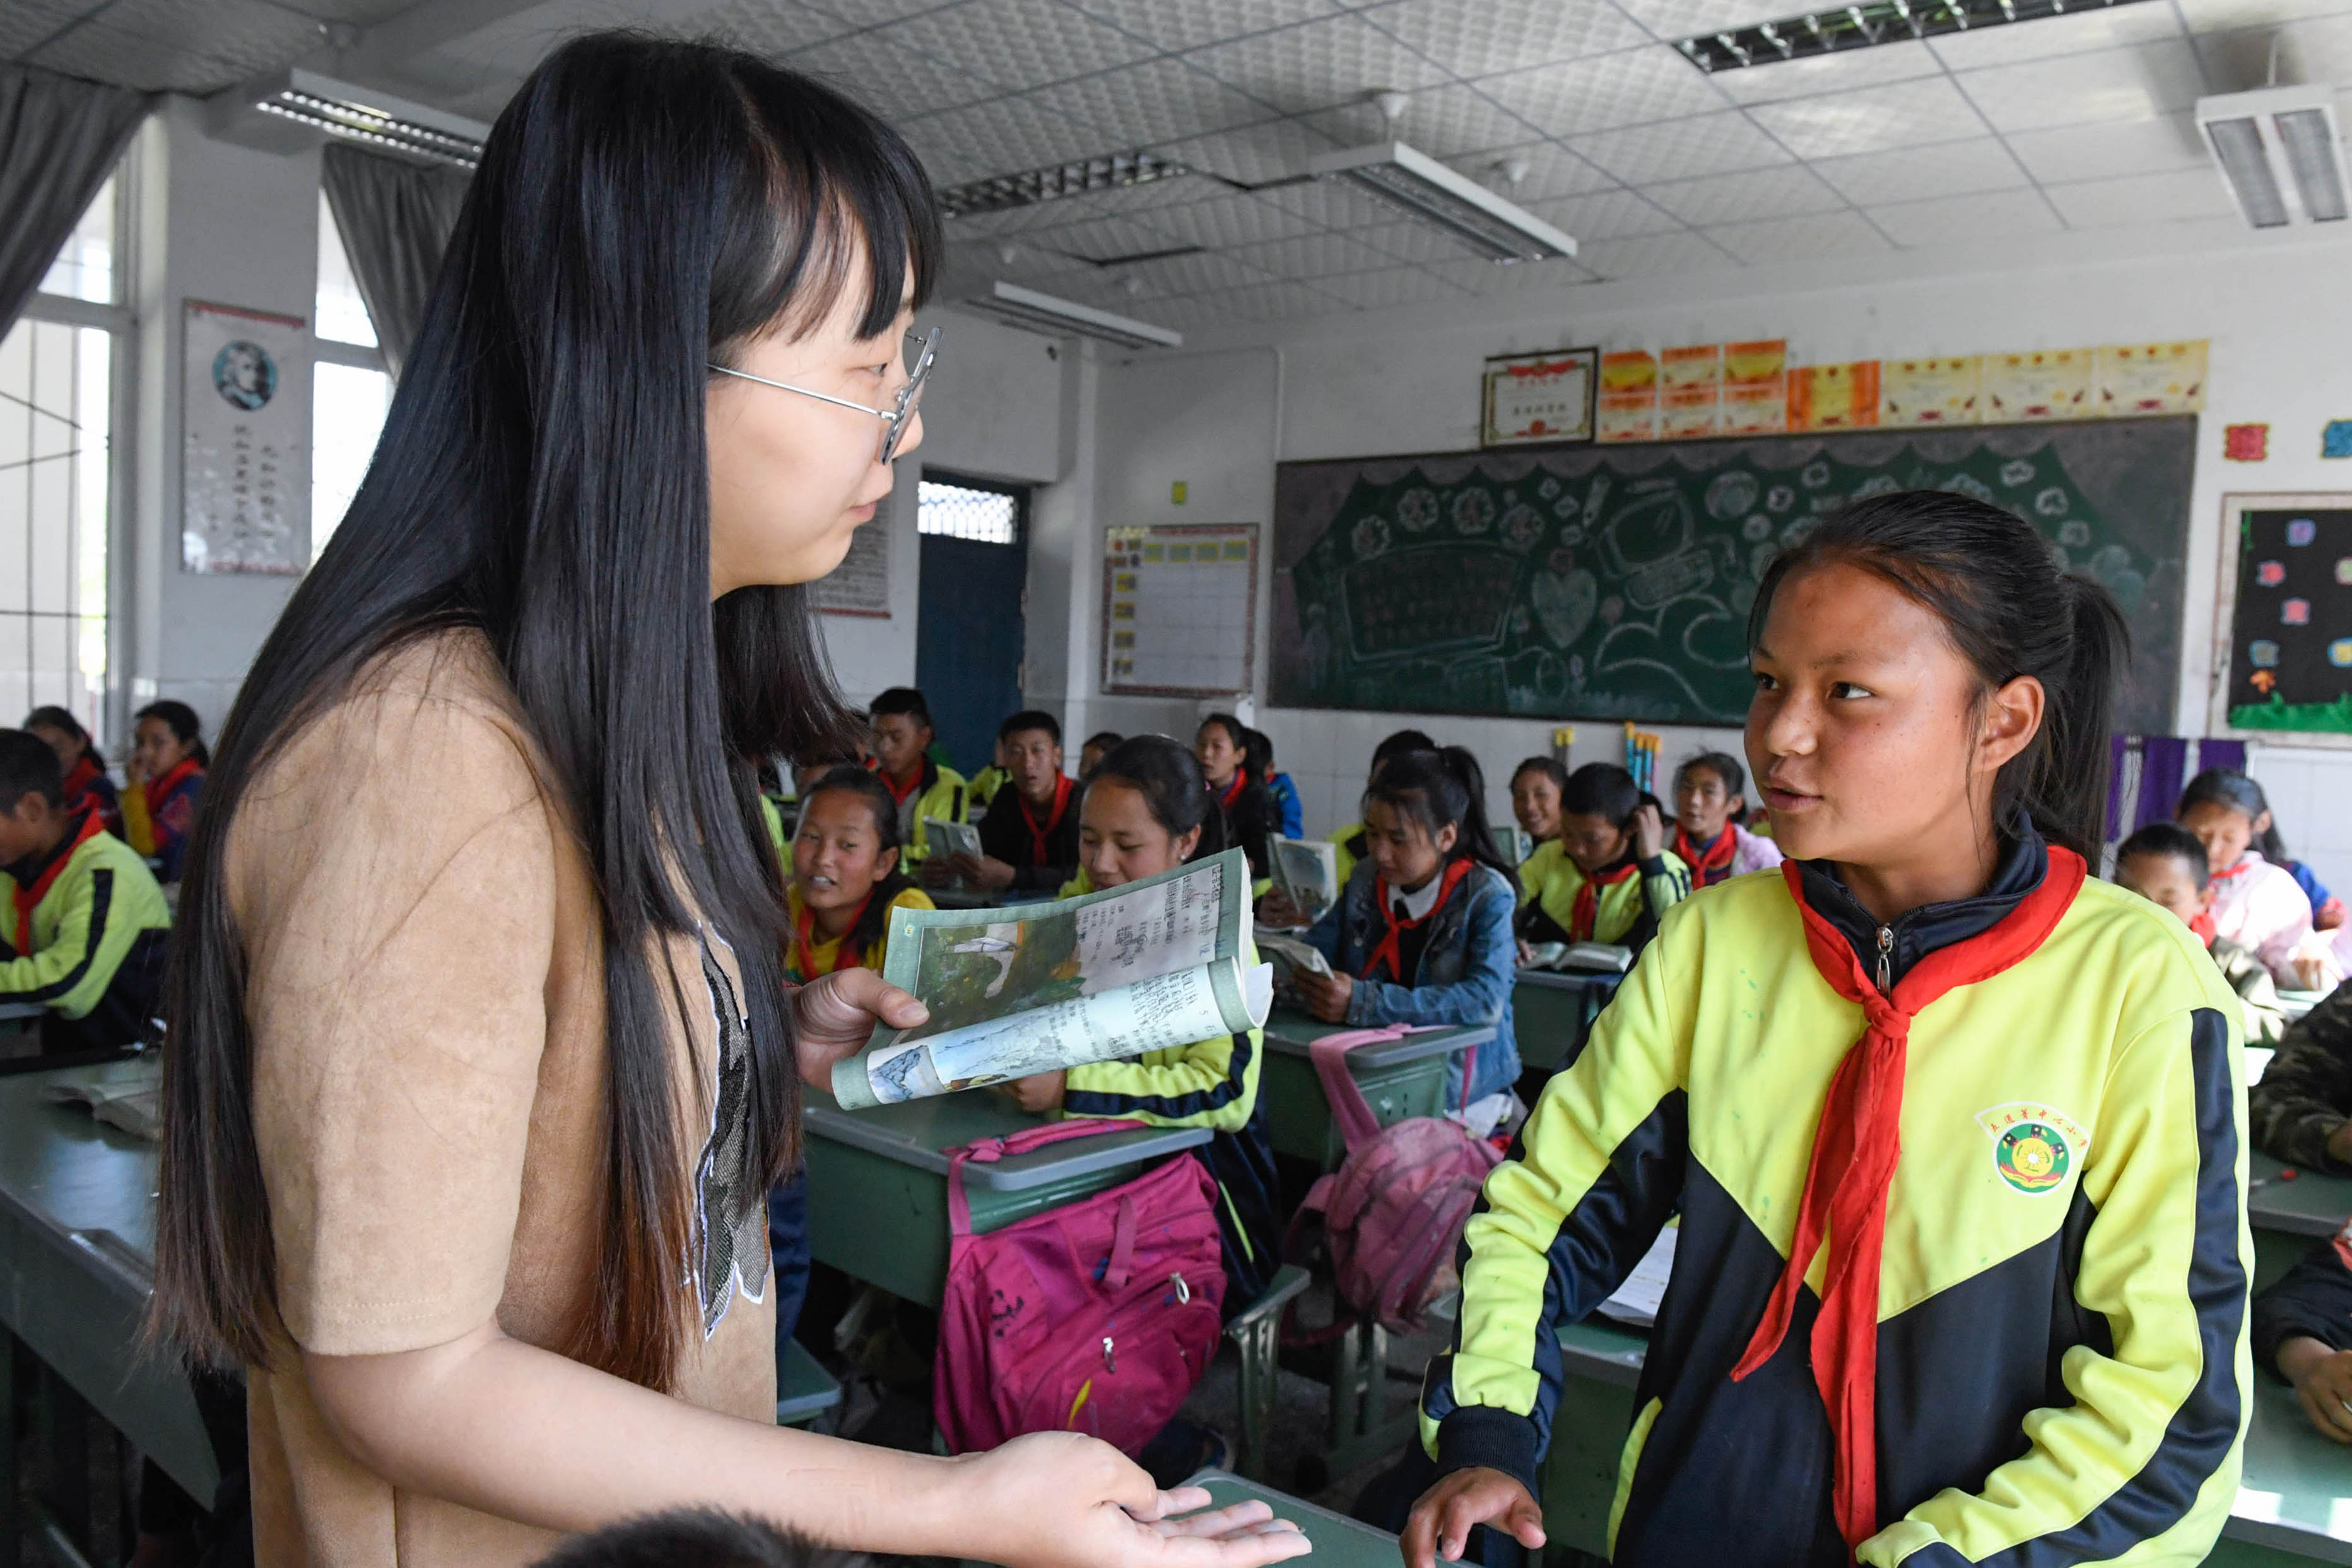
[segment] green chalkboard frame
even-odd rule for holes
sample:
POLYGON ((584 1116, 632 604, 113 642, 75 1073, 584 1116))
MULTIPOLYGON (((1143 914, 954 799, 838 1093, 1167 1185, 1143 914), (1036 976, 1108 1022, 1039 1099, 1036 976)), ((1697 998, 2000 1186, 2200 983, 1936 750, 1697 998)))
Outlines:
POLYGON ((2130 730, 2168 734, 2174 724, 2196 421, 2194 414, 1987 426, 1866 431, 1599 445, 1584 444, 1293 462, 1278 465, 1274 528, 1269 699, 1274 706, 1558 719, 1628 719, 1649 724, 1738 724, 1748 702, 1744 622, 1763 567, 1839 505, 1885 490, 1943 486, 1979 496, 2035 522, 2060 559, 2105 582, 2121 601, 2137 640, 2118 716, 2130 730))
MULTIPOLYGON (((2251 523, 2260 516, 2295 512, 2339 515, 2352 511, 2352 492, 2231 493, 2222 497, 2217 596, 2215 653, 2210 684, 2208 733, 2218 737, 2352 750, 2352 672, 2340 679, 2332 697, 2316 691, 2275 694, 2282 709, 2277 721, 2256 727, 2232 721, 2251 697, 2242 682, 2250 643, 2278 622, 2276 594, 2262 592, 2246 580, 2252 564, 2246 553, 2251 523)), ((2335 604, 2316 604, 2327 632, 2352 636, 2352 620, 2331 618, 2335 604)), ((2331 600, 2350 591, 2332 583, 2331 600)))

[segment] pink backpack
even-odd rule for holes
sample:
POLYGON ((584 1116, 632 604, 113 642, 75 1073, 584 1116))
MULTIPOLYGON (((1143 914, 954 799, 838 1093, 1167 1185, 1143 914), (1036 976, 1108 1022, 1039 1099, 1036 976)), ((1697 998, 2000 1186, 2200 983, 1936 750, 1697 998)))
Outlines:
POLYGON ((980 1236, 973 1235, 962 1173, 966 1161, 989 1162, 1066 1139, 1141 1128, 1136 1122, 1073 1120, 976 1142, 951 1154, 948 1184, 951 1239, 934 1370, 934 1416, 950 1452, 983 1451, 1027 1431, 1073 1430, 1097 1437, 1133 1455, 1174 1416, 1216 1353, 1225 1287, 1214 1182, 1199 1159, 1178 1156, 1122 1185, 980 1236))
POLYGON ((1287 1247, 1296 1259, 1311 1242, 1310 1227, 1319 1218, 1340 1294, 1346 1301, 1394 1333, 1423 1328, 1429 1304, 1453 1287, 1454 1252, 1483 1182, 1502 1156, 1491 1145, 1472 1138, 1459 1124, 1441 1117, 1411 1117, 1381 1129, 1346 1065, 1345 1052, 1355 1046, 1395 1040, 1412 1030, 1394 1027, 1337 1033, 1313 1041, 1310 1056, 1349 1151, 1339 1170, 1317 1180, 1291 1224, 1287 1247))

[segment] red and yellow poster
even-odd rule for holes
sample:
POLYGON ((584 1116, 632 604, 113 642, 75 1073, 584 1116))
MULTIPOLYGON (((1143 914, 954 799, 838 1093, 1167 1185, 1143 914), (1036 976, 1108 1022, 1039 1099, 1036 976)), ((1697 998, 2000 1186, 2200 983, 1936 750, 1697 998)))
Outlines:
POLYGON ((1914 426, 1980 423, 1982 356, 1928 358, 1881 361, 1879 424, 1892 426, 1914 426))
POLYGON ((1657 437, 1660 383, 1659 365, 1655 357, 1644 350, 1604 352, 1601 360, 1596 438, 1601 442, 1648 441, 1657 437))
POLYGON ((1710 435, 1717 434, 1724 367, 1722 345, 1711 344, 1668 348, 1661 353, 1659 434, 1665 439, 1710 435))
POLYGON ((1787 425, 1792 431, 1843 429, 1873 426, 1878 423, 1880 386, 1880 361, 1867 361, 1840 364, 1798 367, 1788 371, 1787 425))
POLYGON ((2092 399, 2093 350, 2087 349, 1987 355, 1984 365, 1984 391, 1987 423, 2039 422, 2081 418, 2099 413, 2092 399))
POLYGON ((2119 416, 2149 415, 2201 412, 2207 367, 2207 342, 2201 340, 2167 343, 2102 346, 2095 350, 2095 383, 2096 412, 2119 416))
POLYGON ((1727 343, 1724 347, 1724 375, 1719 429, 1726 434, 1763 434, 1787 428, 1787 358, 1785 339, 1727 343))

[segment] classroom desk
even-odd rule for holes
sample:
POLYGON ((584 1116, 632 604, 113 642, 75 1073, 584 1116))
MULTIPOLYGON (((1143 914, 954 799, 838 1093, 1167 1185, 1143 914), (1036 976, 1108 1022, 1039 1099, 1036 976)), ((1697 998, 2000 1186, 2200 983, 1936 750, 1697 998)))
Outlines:
MULTIPOLYGON (((1336 1168, 1347 1152, 1310 1059, 1313 1040, 1357 1026, 1326 1024, 1297 1012, 1277 1009, 1264 1028, 1266 1054, 1259 1087, 1271 1140, 1276 1151, 1314 1162, 1326 1170, 1336 1168)), ((1412 1034, 1394 1042, 1360 1047, 1347 1053, 1349 1069, 1381 1127, 1410 1117, 1444 1113, 1447 1063, 1454 1053, 1492 1041, 1496 1030, 1494 1025, 1446 1027, 1412 1034)))
MULTIPOLYGON (((814 1259, 908 1300, 937 1307, 942 1296, 949 1255, 946 1152, 982 1137, 1004 1136, 1041 1123, 994 1092, 980 1090, 855 1112, 845 1111, 824 1091, 803 1089, 810 1243, 814 1259)), ((1203 1127, 1177 1127, 1105 1134, 1051 1145, 994 1163, 966 1165, 965 1184, 976 1233, 989 1231, 1121 1182, 1149 1163, 1208 1142, 1213 1134, 1203 1127)))
POLYGON ((2282 1178, 2283 1163, 2259 1151, 2250 1153, 2247 1207, 2256 1249, 2255 1289, 2264 1289, 2292 1267, 2315 1241, 2333 1235, 2352 1212, 2352 1178, 2298 1168, 2294 1181, 2282 1178))
POLYGON ((1519 968, 1513 991, 1514 1030, 1523 1066, 1550 1071, 1566 1065, 1580 1052, 1591 1027, 1625 977, 1622 975, 1519 968))
MULTIPOLYGON (((219 1479, 187 1381, 166 1359, 143 1353, 139 1333, 152 1283, 157 1147, 94 1120, 86 1107, 46 1103, 41 1088, 62 1080, 100 1081, 153 1069, 142 1061, 21 1072, 0 1078, 0 1419, 30 1392, 12 1388, 9 1337, 20 1339, 46 1367, 198 1500, 210 1500, 219 1479)), ((15 1447, 0 1444, 0 1563, 17 1561, 15 1447)))
POLYGON ((2277 993, 2282 1012, 2290 1023, 2301 1019, 2330 993, 2325 990, 2301 990, 2281 988, 2277 993))
POLYGON ((1221 1469, 1203 1469, 1186 1479, 1182 1485, 1202 1487, 1210 1492, 1213 1506, 1222 1507, 1251 1500, 1268 1502, 1277 1517, 1294 1522, 1313 1544, 1313 1553, 1303 1561, 1318 1568, 1397 1568, 1401 1561, 1398 1537, 1298 1498, 1263 1486, 1221 1469))

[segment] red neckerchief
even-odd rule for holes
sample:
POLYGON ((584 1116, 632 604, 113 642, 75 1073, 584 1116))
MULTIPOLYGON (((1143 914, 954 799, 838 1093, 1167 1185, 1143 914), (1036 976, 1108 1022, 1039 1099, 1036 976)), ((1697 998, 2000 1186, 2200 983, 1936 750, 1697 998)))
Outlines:
POLYGON ((1738 849, 1736 830, 1731 823, 1727 822, 1719 836, 1703 851, 1693 844, 1685 831, 1677 824, 1673 851, 1691 870, 1695 887, 1711 886, 1726 879, 1729 874, 1738 849))
POLYGON ((1386 925, 1385 933, 1368 956, 1361 977, 1374 978, 1376 970, 1385 964, 1393 981, 1407 983, 1402 972, 1401 938, 1404 932, 1417 928, 1444 907, 1459 883, 1467 875, 1474 862, 1465 857, 1455 861, 1444 870, 1437 899, 1419 919, 1398 919, 1384 876, 1375 875, 1374 897, 1386 925))
POLYGON ((151 814, 158 812, 181 783, 202 771, 202 765, 193 757, 187 757, 160 777, 147 782, 142 789, 151 814))
POLYGON ((1249 779, 1244 768, 1236 767, 1233 779, 1221 793, 1220 805, 1228 810, 1232 808, 1246 786, 1249 779))
POLYGON ((1041 827, 1033 813, 1025 795, 1020 795, 1016 785, 1016 800, 1033 841, 1032 866, 1050 865, 1047 841, 1063 819, 1073 791, 1073 781, 1066 775, 1057 775, 1054 804, 1048 821, 1041 827))
MULTIPOLYGON (((794 965, 805 983, 822 977, 814 961, 812 946, 814 911, 803 901, 794 920, 794 965)), ((862 955, 849 954, 850 962, 844 963, 845 953, 872 896, 871 889, 854 912, 842 937, 836 942, 833 965, 823 973, 835 973, 845 967, 853 968, 862 967, 862 955)))
POLYGON ((2225 869, 2211 873, 2210 881, 2220 882, 2236 877, 2250 870, 2255 862, 2249 857, 2242 855, 2235 863, 2225 869))
POLYGON ((19 884, 14 890, 16 953, 19 957, 29 956, 32 951, 32 915, 79 847, 103 831, 103 822, 94 810, 87 812, 71 840, 55 856, 30 888, 19 884))
POLYGON ((2197 915, 2189 920, 2188 925, 2193 935, 2197 936, 2201 945, 2210 950, 2218 935, 2215 920, 2209 910, 2200 910, 2197 915))
POLYGON ((919 790, 926 770, 919 759, 911 778, 903 787, 877 760, 874 768, 897 804, 902 805, 919 790))
POLYGON ((63 792, 68 803, 80 798, 90 789, 102 772, 86 752, 77 761, 63 781, 63 792))
POLYGON ((1600 885, 1618 885, 1637 873, 1638 864, 1629 861, 1613 870, 1596 873, 1586 873, 1574 896, 1569 925, 1570 941, 1582 942, 1595 940, 1600 885))
POLYGON ((1863 1037, 1844 1056, 1832 1079, 1812 1147, 1790 1256, 1745 1354, 1730 1375, 1742 1380, 1773 1356, 1785 1337, 1799 1289, 1826 1234, 1830 1253, 1821 1307, 1811 1334, 1810 1359, 1834 1438, 1833 1511, 1850 1552, 1877 1531, 1875 1380, 1881 1261, 1886 1197, 1900 1155, 1899 1128, 1909 1028, 1920 1013, 1949 991, 1992 977, 2035 952, 2070 907, 2087 873, 2082 856, 2052 846, 2042 883, 1989 930, 1925 955, 1895 986, 1891 999, 1879 994, 1849 940, 1806 903, 1798 862, 1784 862, 1783 873, 1802 919, 1807 946, 1818 973, 1838 995, 1861 1006, 1866 1022, 1863 1037))

